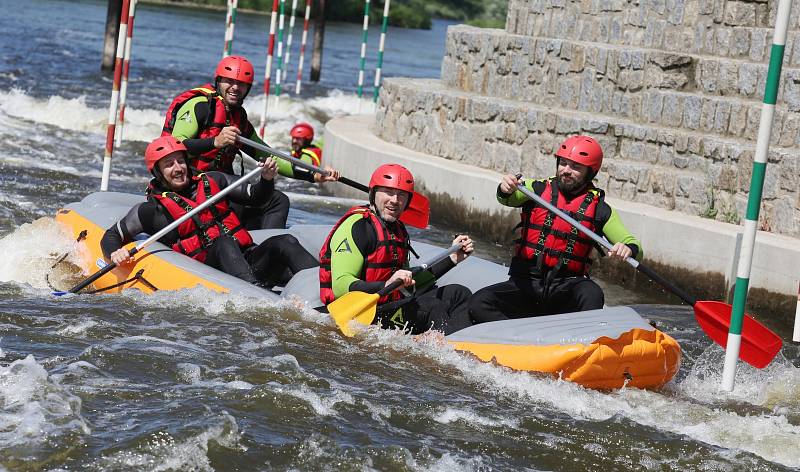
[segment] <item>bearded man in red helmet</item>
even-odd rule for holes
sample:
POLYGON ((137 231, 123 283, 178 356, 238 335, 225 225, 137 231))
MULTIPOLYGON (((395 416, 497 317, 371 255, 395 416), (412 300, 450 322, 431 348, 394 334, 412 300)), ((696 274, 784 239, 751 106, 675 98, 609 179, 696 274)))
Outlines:
POLYGON ((457 235, 452 244, 461 244, 461 249, 449 257, 414 276, 409 269, 409 252, 413 252, 405 226, 399 219, 410 203, 414 190, 414 178, 405 167, 395 164, 385 164, 375 170, 369 182, 370 202, 368 206, 354 206, 335 224, 320 251, 320 298, 326 305, 350 291, 376 293, 396 280, 402 280, 405 291, 416 289, 416 294, 407 296, 396 291, 379 299, 376 320, 384 328, 394 328, 417 334, 433 329, 449 334, 471 325, 467 302, 471 292, 467 287, 454 284, 438 287, 434 282, 473 252, 473 241, 466 235, 457 235))
POLYGON ((604 192, 593 185, 592 180, 600 169, 603 157, 602 148, 596 140, 588 136, 574 136, 565 140, 556 151, 556 176, 545 180, 520 180, 520 176, 510 174, 503 177, 497 191, 497 199, 503 205, 522 208, 520 233, 510 265, 508 281, 483 288, 473 295, 469 303, 471 317, 474 323, 478 323, 515 318, 599 309, 604 305, 603 290, 588 276, 591 250, 596 247, 593 241, 566 222, 519 191, 518 186, 525 186, 596 233, 608 239, 614 246, 607 255, 624 260, 632 256, 639 260, 644 256, 640 242, 628 232, 617 213, 604 201, 604 192))
MULTIPOLYGON (((183 92, 174 99, 167 111, 161 136, 172 135, 186 146, 189 158, 188 165, 201 172, 212 170, 234 175, 233 162, 240 149, 260 160, 268 156, 265 152, 237 143, 236 138, 240 135, 264 145, 248 118, 242 103, 251 89, 254 78, 254 68, 246 58, 239 56, 229 56, 222 59, 216 67, 214 84, 206 84, 183 92)), ((284 228, 289 213, 289 199, 282 192, 274 190, 266 201, 236 209, 248 229, 284 228)), ((320 182, 336 180, 339 174, 332 169, 328 169, 331 175, 325 176, 299 169, 284 161, 280 162, 279 173, 288 177, 311 182, 320 182)))
MULTIPOLYGON (((159 240, 173 249, 219 270, 260 286, 284 285, 296 273, 304 269, 317 266, 317 260, 291 235, 274 236, 257 245, 231 208, 231 202, 246 203, 265 200, 273 190, 277 165, 274 159, 269 158, 259 164, 263 169, 258 183, 241 185, 215 204, 182 224, 159 240)), ((145 152, 145 164, 153 176, 147 192, 147 200, 134 206, 125 216, 106 231, 101 241, 101 247, 106 258, 121 265, 131 262, 129 250, 123 246, 132 241, 140 232, 153 235, 236 181, 232 175, 214 171, 193 175, 193 169, 187 165, 187 148, 172 136, 162 136, 150 143, 145 152)))

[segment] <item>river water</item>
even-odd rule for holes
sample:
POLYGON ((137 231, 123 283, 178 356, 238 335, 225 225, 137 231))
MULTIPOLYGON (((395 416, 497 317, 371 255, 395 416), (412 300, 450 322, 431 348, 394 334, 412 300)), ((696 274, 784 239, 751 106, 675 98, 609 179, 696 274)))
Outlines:
MULTIPOLYGON (((52 297, 47 282, 64 285, 78 276, 67 262, 50 269, 56 258, 74 246, 51 218, 59 207, 98 189, 111 79, 98 70, 106 3, 98 1, 0 0, 0 165, 0 465, 9 470, 669 470, 788 470, 800 467, 800 356, 796 346, 787 346, 770 367, 759 371, 742 364, 733 394, 718 392, 723 354, 698 328, 688 307, 664 304, 602 280, 609 304, 634 304, 682 344, 685 356, 677 378, 659 392, 630 389, 603 393, 537 375, 514 372, 462 356, 431 337, 416 338, 373 329, 354 339, 343 339, 326 316, 284 305, 197 289, 171 293, 52 297)), ((148 179, 140 158, 147 141, 158 135, 167 102, 180 90, 206 82, 222 51, 224 13, 140 5, 137 12, 126 140, 115 152, 111 190, 140 193, 148 179)), ((268 141, 285 147, 287 130, 296 119, 319 124, 333 116, 354 113, 360 25, 329 24, 321 84, 305 87, 302 98, 287 96, 268 114, 268 141)), ((437 77, 448 23, 437 21, 431 31, 389 29, 385 75, 437 77)), ((293 200, 289 223, 332 223, 351 202, 318 195, 302 183, 280 183, 293 200)), ((249 55, 261 77, 265 61, 267 17, 239 14, 233 53, 249 55)), ((413 234, 416 239, 446 244, 452 228, 434 226, 430 232, 413 234)), ((479 255, 502 262, 507 250, 479 238, 479 255)), ((246 105, 256 123, 264 100, 255 90, 246 105)), ((373 65, 378 31, 374 27, 369 50, 373 65)))

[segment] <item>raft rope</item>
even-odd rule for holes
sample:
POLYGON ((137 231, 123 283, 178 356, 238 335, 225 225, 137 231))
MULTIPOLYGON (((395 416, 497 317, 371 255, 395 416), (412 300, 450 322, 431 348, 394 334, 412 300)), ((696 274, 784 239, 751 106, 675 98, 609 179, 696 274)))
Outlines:
POLYGON ((131 282, 139 281, 153 291, 157 291, 160 290, 142 276, 145 269, 141 269, 131 278, 113 285, 89 291, 83 293, 90 294, 94 294, 102 292, 116 288, 124 285, 131 282))

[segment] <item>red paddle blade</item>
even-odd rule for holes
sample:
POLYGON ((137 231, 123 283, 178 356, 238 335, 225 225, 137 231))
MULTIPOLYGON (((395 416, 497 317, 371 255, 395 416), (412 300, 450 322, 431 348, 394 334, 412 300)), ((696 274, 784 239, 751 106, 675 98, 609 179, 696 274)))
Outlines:
POLYGON ((424 229, 428 227, 430 211, 428 198, 421 194, 416 192, 415 191, 408 208, 400 215, 400 220, 406 224, 418 228, 424 229))
MULTIPOLYGON (((765 368, 782 348, 782 341, 780 337, 747 314, 744 316, 740 351, 739 355, 740 359, 757 368, 765 368)), ((699 301, 694 304, 694 309, 697 322, 709 337, 715 342, 725 348, 727 344, 732 308, 730 304, 717 301, 699 301)))

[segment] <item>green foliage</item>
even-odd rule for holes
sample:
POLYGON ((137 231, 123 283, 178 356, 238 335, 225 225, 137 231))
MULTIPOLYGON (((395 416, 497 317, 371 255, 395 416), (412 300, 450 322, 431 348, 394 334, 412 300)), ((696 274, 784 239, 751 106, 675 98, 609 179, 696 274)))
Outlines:
MULTIPOLYGON (((392 0, 389 24, 396 27, 430 29, 432 18, 439 18, 461 20, 476 26, 502 28, 505 23, 508 0, 392 0)), ((327 0, 327 20, 361 23, 364 12, 364 0, 327 0)), ((272 0, 239 0, 238 8, 267 12, 271 11, 272 0)), ((191 4, 216 7, 222 9, 226 8, 226 0, 161 0, 175 4, 191 4)), ((372 0, 370 7, 370 20, 372 24, 381 24, 384 0, 372 0)), ((286 11, 290 10, 291 2, 287 0, 286 11)), ((302 14, 302 8, 298 8, 299 14, 302 14)))

